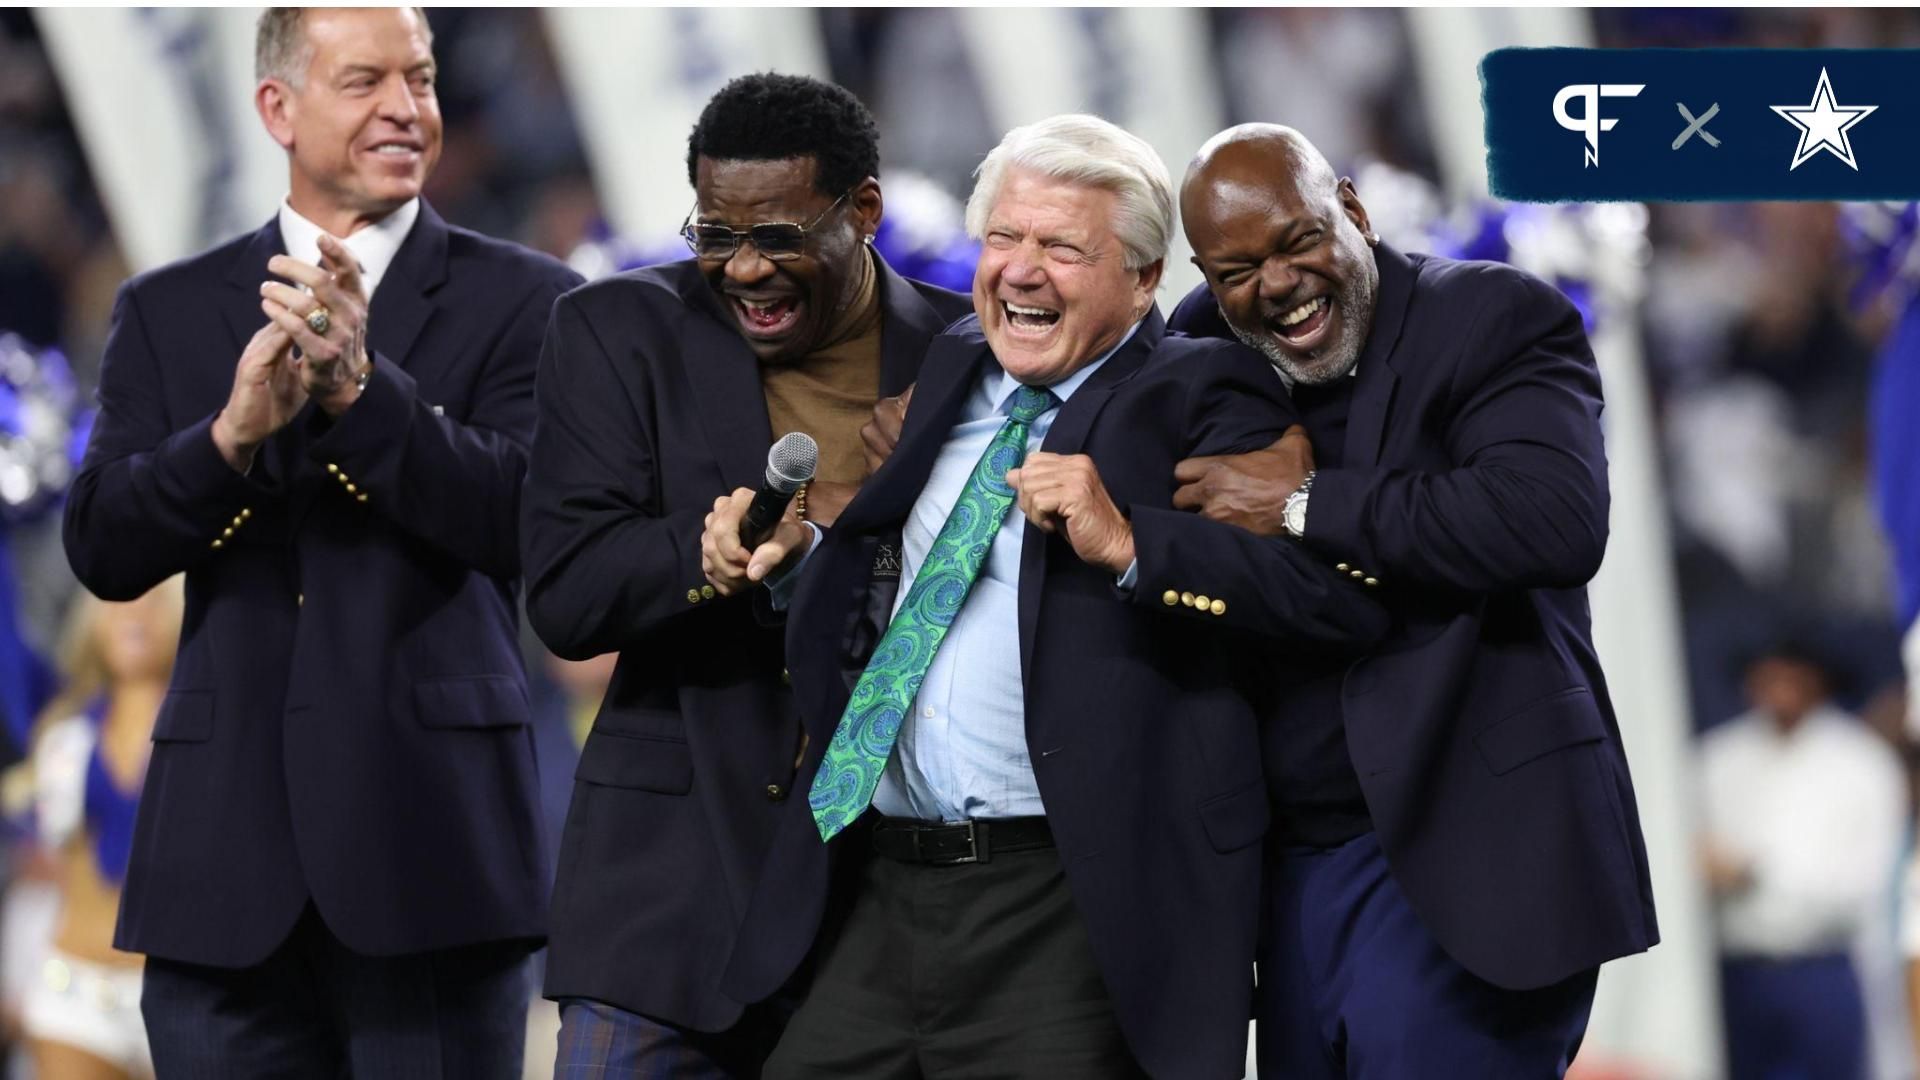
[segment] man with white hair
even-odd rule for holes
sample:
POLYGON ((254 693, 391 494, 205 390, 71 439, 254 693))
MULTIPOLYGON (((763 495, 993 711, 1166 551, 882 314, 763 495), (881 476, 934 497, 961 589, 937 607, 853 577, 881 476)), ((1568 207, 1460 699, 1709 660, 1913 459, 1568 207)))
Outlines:
POLYGON ((975 313, 932 342, 898 446, 829 531, 790 520, 751 553, 736 538, 750 490, 718 503, 703 541, 705 573, 726 594, 775 581, 775 607, 790 594, 788 659, 808 742, 798 778, 811 792, 783 821, 721 986, 742 1001, 760 1000, 787 983, 812 950, 811 984, 765 1074, 770 1077, 989 1075, 1031 1077, 1228 1077, 1242 1074, 1266 812, 1252 693, 1265 666, 1250 657, 1248 627, 1327 647, 1364 646, 1385 631, 1384 616, 1358 586, 1283 541, 1266 541, 1171 508, 1173 463, 1206 447, 1257 447, 1293 423, 1280 381, 1257 354, 1237 344, 1168 337, 1154 301, 1174 220, 1168 171, 1145 142, 1093 116, 1062 116, 1011 131, 981 166, 966 221, 984 246, 973 289, 975 313), (1130 597, 1138 557, 1186 574, 1147 605, 1130 597), (1259 595, 1224 595, 1214 585, 1227 558, 1260 564, 1259 595))

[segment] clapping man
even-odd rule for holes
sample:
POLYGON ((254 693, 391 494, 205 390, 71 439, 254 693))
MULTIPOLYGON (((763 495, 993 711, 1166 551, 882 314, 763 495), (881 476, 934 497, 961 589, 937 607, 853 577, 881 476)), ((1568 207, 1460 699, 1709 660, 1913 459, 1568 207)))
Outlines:
POLYGON ((115 945, 148 955, 142 1008, 160 1076, 519 1077, 525 1036, 526 956, 546 931, 546 884, 525 682, 515 630, 519 495, 533 419, 532 379, 551 302, 580 279, 553 259, 446 224, 419 195, 442 144, 430 31, 420 9, 268 9, 258 24, 256 105, 268 132, 288 153, 290 193, 276 218, 259 231, 132 280, 120 291, 102 371, 100 415, 66 509, 65 546, 81 582, 104 599, 130 599, 177 571, 188 575, 185 623, 171 688, 157 720, 115 945))

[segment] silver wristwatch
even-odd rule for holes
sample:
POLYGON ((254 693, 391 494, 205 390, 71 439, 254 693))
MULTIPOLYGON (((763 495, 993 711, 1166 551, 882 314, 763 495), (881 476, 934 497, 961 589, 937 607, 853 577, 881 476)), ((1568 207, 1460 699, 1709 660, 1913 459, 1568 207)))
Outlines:
POLYGON ((1311 470, 1305 477, 1299 487, 1288 495, 1283 505, 1282 517, 1284 526, 1289 535, 1297 539, 1304 536, 1310 489, 1313 484, 1316 472, 1311 470))

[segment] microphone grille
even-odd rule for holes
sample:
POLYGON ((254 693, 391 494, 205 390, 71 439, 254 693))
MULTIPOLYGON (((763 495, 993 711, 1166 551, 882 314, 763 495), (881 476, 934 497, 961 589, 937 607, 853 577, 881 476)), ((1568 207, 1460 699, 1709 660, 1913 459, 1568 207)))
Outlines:
POLYGON ((770 449, 765 478, 768 485, 783 494, 791 493, 814 477, 818 460, 818 447, 814 439, 803 432, 792 432, 779 439, 770 449))

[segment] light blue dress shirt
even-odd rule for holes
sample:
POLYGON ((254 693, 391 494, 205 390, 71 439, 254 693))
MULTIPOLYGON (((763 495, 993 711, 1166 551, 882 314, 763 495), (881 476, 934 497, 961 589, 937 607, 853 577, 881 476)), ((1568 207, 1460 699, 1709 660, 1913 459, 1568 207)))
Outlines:
MULTIPOLYGON (((1044 810, 1027 751, 1018 618, 1018 577, 1026 520, 1015 505, 1002 524, 971 591, 935 655, 898 736, 896 748, 878 784, 872 805, 888 816, 947 821, 1043 815, 1044 810)), ((903 529, 902 570, 892 614, 896 615, 933 543, 979 459, 1008 416, 1018 382, 996 365, 985 371, 970 394, 903 529)), ((797 563, 767 580, 774 609, 785 610, 824 531, 807 521, 814 540, 797 563)), ((1050 389, 1062 404, 1138 332, 1137 322, 1111 350, 1050 389)), ((1028 454, 1039 449, 1059 412, 1058 404, 1029 426, 1028 454)), ((1129 590, 1137 577, 1137 561, 1116 582, 1129 590)))
MULTIPOLYGON (((1006 516, 967 598, 933 658, 872 802, 885 815, 926 820, 1039 816, 1045 812, 1028 753, 1018 623, 1019 572, 1026 520, 1017 507, 1006 516)), ((901 576, 895 614, 983 451, 1006 420, 1018 382, 997 367, 990 368, 971 392, 903 529, 901 576)), ((1063 404, 1137 331, 1137 323, 1112 350, 1050 389, 1063 404)), ((1058 406, 1036 419, 1029 430, 1028 453, 1038 451, 1059 412, 1058 406)))

